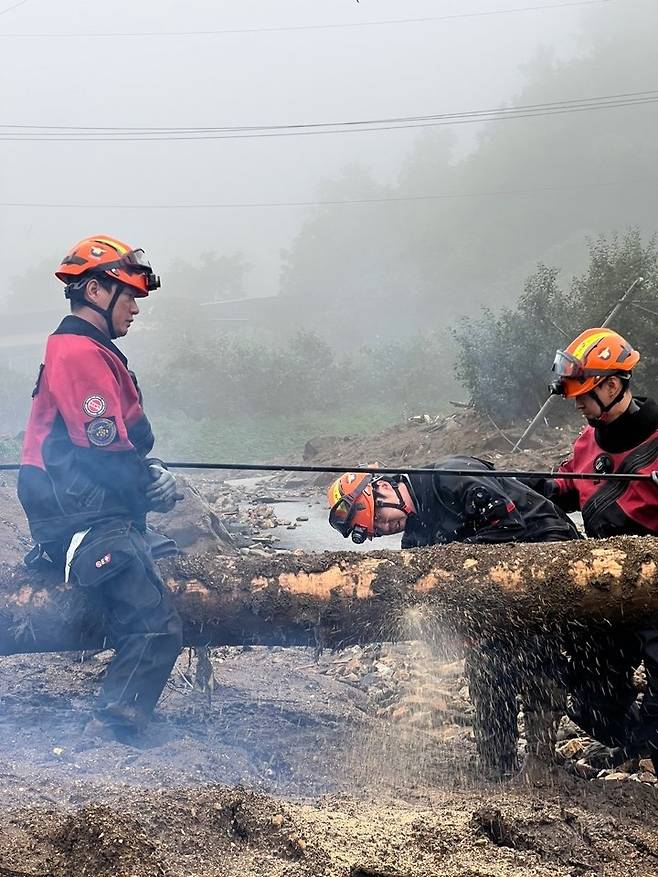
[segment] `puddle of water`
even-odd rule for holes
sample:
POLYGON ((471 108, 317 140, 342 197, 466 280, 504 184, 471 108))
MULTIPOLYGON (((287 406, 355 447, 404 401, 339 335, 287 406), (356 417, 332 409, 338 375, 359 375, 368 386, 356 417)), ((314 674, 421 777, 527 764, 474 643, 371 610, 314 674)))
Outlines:
POLYGON ((271 533, 281 540, 276 547, 289 549, 300 548, 309 551, 346 551, 369 552, 386 549, 393 550, 400 548, 401 535, 379 538, 357 546, 350 538, 345 539, 336 531, 332 529, 328 522, 328 511, 323 503, 301 501, 276 503, 273 505, 275 516, 279 519, 295 522, 297 516, 308 517, 308 521, 300 522, 295 530, 290 530, 281 526, 266 532, 271 533))
MULTIPOLYGON (((393 550, 400 549, 401 535, 385 537, 370 541, 362 545, 357 545, 350 539, 345 539, 329 526, 328 519, 328 510, 322 501, 311 498, 270 503, 277 519, 295 522, 297 517, 306 517, 308 521, 300 522, 295 529, 288 530, 286 526, 280 526, 273 529, 264 531, 264 535, 272 535, 281 541, 274 543, 275 547, 290 550, 300 548, 308 552, 331 551, 346 551, 369 552, 386 549, 393 550)), ((253 492, 254 496, 267 495, 269 482, 273 476, 256 476, 229 480, 227 484, 253 492)))
POLYGON ((265 476, 262 475, 258 476, 253 476, 226 480, 225 482, 228 486, 243 488, 248 491, 250 491, 260 485, 266 486, 269 481, 271 480, 272 476, 265 476))

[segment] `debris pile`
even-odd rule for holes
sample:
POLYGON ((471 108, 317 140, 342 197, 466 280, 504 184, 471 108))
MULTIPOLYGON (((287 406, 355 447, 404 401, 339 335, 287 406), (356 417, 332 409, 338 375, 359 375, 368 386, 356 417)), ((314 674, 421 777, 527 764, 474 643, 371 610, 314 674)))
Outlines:
MULTIPOLYGON (((425 643, 418 641, 401 643, 372 644, 352 647, 320 663, 317 671, 367 694, 368 711, 374 716, 416 731, 443 744, 470 743, 474 740, 472 724, 473 717, 463 659, 445 660, 445 656, 434 655, 425 643)), ((565 715, 561 721, 557 737, 556 762, 577 776, 587 780, 632 781, 654 786, 658 783, 652 760, 648 758, 632 758, 614 766, 606 766, 606 751, 565 715)), ((520 713, 520 730, 519 753, 522 758, 526 753, 523 713, 520 713)))
POLYGON ((373 715, 420 729, 445 742, 458 738, 471 739, 472 708, 469 699, 463 659, 447 661, 432 655, 427 645, 417 640, 398 644, 386 643, 350 647, 320 667, 321 672, 366 693, 373 715))
POLYGON ((177 475, 177 488, 184 498, 172 511, 165 514, 154 514, 149 517, 149 524, 175 541, 179 549, 187 553, 203 553, 207 552, 227 554, 236 553, 232 538, 221 517, 205 499, 191 478, 177 475))
MULTIPOLYGON (((280 548, 281 537, 275 532, 282 529, 297 530, 309 519, 305 514, 288 517, 278 517, 271 505, 289 501, 288 490, 277 483, 271 484, 272 479, 267 477, 267 486, 263 487, 256 479, 251 478, 222 481, 206 478, 195 478, 194 483, 197 490, 208 504, 211 511, 221 522, 226 531, 230 533, 233 543, 240 553, 267 556, 287 549, 280 548)), ((294 498, 302 502, 316 493, 313 488, 308 486, 294 498)))
MULTIPOLYGON (((393 466, 397 465, 420 466, 429 465, 441 457, 457 454, 471 455, 488 459, 499 469, 506 467, 525 470, 554 466, 569 455, 572 443, 580 427, 575 418, 563 426, 543 425, 529 438, 520 451, 513 453, 513 447, 525 428, 525 423, 503 430, 488 417, 468 408, 446 416, 417 416, 375 435, 330 436, 316 437, 306 441, 302 461, 314 465, 366 465, 376 461, 393 466)), ((293 486, 311 482, 321 487, 331 482, 331 476, 322 473, 306 476, 295 473, 285 473, 279 477, 283 483, 293 486)))

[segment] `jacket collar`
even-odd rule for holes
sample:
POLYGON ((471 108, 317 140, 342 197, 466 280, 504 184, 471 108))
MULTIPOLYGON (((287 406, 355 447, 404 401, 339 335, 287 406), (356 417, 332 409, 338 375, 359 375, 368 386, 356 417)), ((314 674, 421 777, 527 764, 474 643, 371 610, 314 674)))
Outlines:
POLYGON ((108 349, 119 358, 126 368, 128 364, 128 360, 110 338, 90 322, 73 314, 65 316, 58 328, 51 334, 56 335, 62 334, 83 336, 88 337, 108 349))
POLYGON ((605 451, 609 453, 619 453, 629 451, 646 441, 658 428, 658 406, 653 400, 642 397, 634 397, 632 406, 618 418, 610 423, 598 423, 595 428, 595 436, 597 444, 605 451))

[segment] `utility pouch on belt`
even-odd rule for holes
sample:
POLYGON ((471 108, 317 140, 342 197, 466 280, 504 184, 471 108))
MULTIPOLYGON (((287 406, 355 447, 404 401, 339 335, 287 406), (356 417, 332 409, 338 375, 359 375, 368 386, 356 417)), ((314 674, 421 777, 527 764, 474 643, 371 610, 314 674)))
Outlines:
POLYGON ((70 563, 70 580, 75 584, 85 587, 95 587, 117 575, 136 559, 136 550, 130 537, 126 531, 114 529, 99 533, 98 528, 93 528, 76 551, 70 563))

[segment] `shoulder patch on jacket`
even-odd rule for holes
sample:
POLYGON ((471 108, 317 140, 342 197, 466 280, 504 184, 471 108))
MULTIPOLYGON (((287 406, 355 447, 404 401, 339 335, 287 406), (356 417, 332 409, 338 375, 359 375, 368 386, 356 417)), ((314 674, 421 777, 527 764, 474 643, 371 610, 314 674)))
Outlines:
POLYGON ((96 394, 86 397, 83 403, 83 411, 89 416, 95 418, 101 417, 107 409, 107 404, 104 398, 101 395, 96 394))
POLYGON ((114 418, 96 418, 86 424, 86 433, 90 444, 99 447, 105 447, 113 443, 117 437, 117 427, 114 418))

